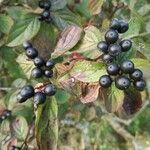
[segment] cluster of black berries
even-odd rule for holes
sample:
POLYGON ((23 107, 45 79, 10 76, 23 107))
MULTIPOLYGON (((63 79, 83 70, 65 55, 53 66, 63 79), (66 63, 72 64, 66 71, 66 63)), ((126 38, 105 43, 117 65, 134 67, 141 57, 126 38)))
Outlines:
POLYGON ((49 23, 53 20, 52 19, 50 13, 50 9, 51 5, 50 1, 41 1, 43 0, 39 1, 39 7, 42 9, 44 9, 42 13, 41 15, 40 13, 39 20, 41 21, 45 21, 49 23))
POLYGON ((9 150, 21 150, 21 148, 14 145, 10 146, 9 150))
MULTIPOLYGON (((45 61, 42 57, 38 56, 38 51, 34 48, 33 48, 31 43, 27 42, 26 42, 22 44, 24 45, 23 46, 26 51, 26 55, 28 58, 33 60, 36 67, 32 70, 32 73, 31 73, 33 77, 38 78, 42 77, 43 73, 46 77, 50 78, 53 77, 53 70, 52 70, 55 64, 53 60, 51 60, 45 61)), ((40 87, 34 89, 33 86, 29 85, 24 86, 20 91, 17 96, 17 101, 20 103, 22 103, 28 100, 29 98, 34 97, 34 102, 36 105, 43 104, 46 100, 46 95, 49 96, 53 96, 56 92, 56 88, 53 84, 49 83, 48 84, 40 86, 40 87)))
POLYGON ((31 73, 32 77, 37 78, 41 78, 44 74, 44 76, 49 78, 53 77, 53 70, 52 70, 55 64, 53 60, 51 60, 45 61, 42 57, 38 56, 38 51, 34 48, 33 48, 32 44, 28 42, 24 42, 23 45, 23 46, 26 51, 26 55, 28 58, 33 60, 34 64, 37 67, 33 68, 33 69, 31 73))
POLYGON ((125 52, 129 51, 132 46, 132 44, 131 40, 127 39, 121 41, 119 38, 119 33, 124 33, 128 30, 129 26, 125 21, 116 19, 113 19, 110 25, 110 27, 108 31, 106 32, 105 37, 105 41, 102 41, 98 43, 98 48, 104 53, 103 57, 103 61, 107 64, 107 71, 108 75, 105 75, 101 76, 99 82, 102 87, 106 88, 110 87, 114 79, 116 87, 121 90, 125 90, 129 88, 132 82, 136 90, 142 91, 145 89, 146 83, 144 79, 143 81, 143 74, 141 70, 137 69, 134 68, 134 64, 132 61, 128 60, 123 61, 121 64, 119 64, 115 63, 115 60, 117 60, 117 56, 123 52, 125 52), (112 76, 114 76, 116 77, 112 79, 112 76))
POLYGON ((47 96, 51 96, 55 95, 56 91, 56 87, 52 84, 48 84, 42 87, 42 88, 38 90, 33 88, 33 86, 29 85, 27 85, 23 87, 22 88, 18 94, 17 97, 17 101, 20 103, 22 103, 28 100, 29 98, 34 97, 34 102, 36 105, 43 104, 46 100, 46 94, 47 96))
POLYGON ((11 118, 11 111, 10 110, 7 110, 3 111, 3 112, 0 116, 0 122, 1 124, 3 120, 4 122, 4 120, 9 118, 10 116, 11 118))

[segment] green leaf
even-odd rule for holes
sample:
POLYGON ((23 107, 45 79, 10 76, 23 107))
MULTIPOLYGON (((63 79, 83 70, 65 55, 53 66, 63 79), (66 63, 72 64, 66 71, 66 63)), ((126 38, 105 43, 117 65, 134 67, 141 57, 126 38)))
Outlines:
POLYGON ((28 18, 26 18, 22 20, 15 22, 10 32, 10 34, 8 38, 8 42, 7 46, 12 47, 14 47, 20 45, 25 41, 32 39, 38 32, 40 28, 40 23, 37 18, 33 17, 32 18, 30 17, 28 18))
POLYGON ((124 96, 124 92, 116 88, 115 84, 113 84, 109 90, 108 96, 109 95, 107 99, 105 99, 105 103, 106 107, 109 112, 116 112, 122 107, 124 96))
POLYGON ((8 16, 2 15, 0 15, 0 32, 2 32, 6 34, 8 34, 13 24, 13 20, 8 16))
POLYGON ((38 146, 40 149, 47 150, 51 149, 55 150, 57 149, 58 131, 57 117, 58 113, 57 103, 55 98, 53 97, 50 98, 49 97, 45 103, 45 104, 38 106, 36 113, 35 130, 35 134, 38 146))
POLYGON ((53 54, 52 55, 53 58, 55 58, 63 54, 74 47, 77 44, 81 37, 82 33, 82 29, 80 27, 76 26, 69 26, 65 28, 61 34, 60 38, 57 44, 53 54))
POLYGON ((20 54, 16 60, 16 61, 19 65, 24 73, 27 77, 29 79, 31 75, 31 71, 34 67, 34 63, 30 60, 27 60, 27 58, 25 54, 23 53, 24 54, 20 54))
POLYGON ((70 25, 76 25, 81 26, 81 21, 78 16, 73 13, 68 9, 62 9, 64 10, 59 10, 55 12, 52 13, 51 16, 52 17, 54 22, 58 28, 63 29, 67 26, 70 25))
POLYGON ((71 76, 78 80, 82 82, 92 83, 94 82, 98 82, 100 77, 101 76, 107 73, 106 72, 105 65, 103 63, 97 62, 93 62, 84 60, 82 61, 77 61, 74 65, 74 66, 71 70, 70 72, 71 76))
POLYGON ((54 11, 61 9, 62 9, 66 6, 67 2, 66 0, 49 0, 51 3, 51 10, 54 11))
POLYGON ((84 29, 85 33, 85 37, 84 35, 83 39, 76 48, 75 51, 82 54, 87 57, 93 59, 98 57, 103 53, 99 51, 97 47, 98 42, 102 40, 102 35, 98 29, 96 27, 92 26, 88 26, 88 27, 84 29))
POLYGON ((24 141, 28 133, 28 126, 27 122, 24 117, 20 117, 22 116, 18 117, 15 119, 15 120, 12 125, 14 134, 16 138, 22 141, 24 141))
POLYGON ((136 58, 132 58, 134 59, 130 59, 134 62, 135 68, 137 68, 143 71, 145 79, 146 78, 150 78, 150 61, 146 59, 136 58))

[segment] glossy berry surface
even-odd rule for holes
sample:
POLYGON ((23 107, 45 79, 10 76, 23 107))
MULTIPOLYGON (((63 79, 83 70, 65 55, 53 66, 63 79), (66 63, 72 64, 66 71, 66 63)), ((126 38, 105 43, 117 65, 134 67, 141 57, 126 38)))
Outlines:
POLYGON ((103 55, 103 58, 102 58, 105 63, 109 63, 113 62, 113 58, 114 59, 111 55, 107 54, 103 55))
POLYGON ((112 44, 112 46, 111 44, 108 50, 110 55, 113 56, 118 56, 121 52, 121 46, 116 44, 112 44))
POLYGON ((102 87, 107 88, 111 86, 112 82, 112 80, 109 75, 104 75, 100 77, 99 82, 99 83, 102 87))
POLYGON ((121 77, 116 78, 115 82, 115 86, 119 89, 121 90, 125 90, 128 89, 131 83, 129 79, 130 78, 128 78, 124 76, 119 76, 121 77))
POLYGON ((46 100, 46 95, 44 93, 40 92, 36 93, 35 92, 34 98, 34 102, 36 105, 43 104, 46 100))
POLYGON ((100 41, 102 42, 99 42, 97 46, 99 50, 100 50, 104 53, 108 53, 108 44, 104 41, 100 41))
POLYGON ((28 99, 24 97, 19 93, 18 93, 16 98, 18 103, 22 103, 26 101, 28 99))
POLYGON ((118 64, 111 64, 107 66, 107 73, 110 75, 117 75, 119 72, 120 68, 118 64))
POLYGON ((121 71, 124 73, 132 73, 134 70, 134 63, 133 62, 129 60, 124 60, 126 61, 123 61, 120 67, 121 67, 121 71))
POLYGON ((141 80, 143 76, 143 72, 139 69, 135 69, 133 73, 130 74, 130 78, 134 80, 135 81, 141 80))
POLYGON ((21 96, 22 96, 27 99, 32 97, 34 94, 34 89, 31 85, 27 85, 23 87, 20 92, 21 96))
POLYGON ((119 36, 117 31, 111 29, 107 31, 105 35, 105 39, 107 43, 111 44, 115 43, 118 39, 119 36))
POLYGON ((23 47, 26 51, 28 48, 32 48, 32 44, 31 43, 26 41, 26 42, 23 43, 23 47))
POLYGON ((26 52, 26 56, 31 59, 33 59, 38 56, 38 51, 34 48, 31 47, 27 49, 26 52))
POLYGON ((51 96, 55 95, 56 91, 56 87, 52 84, 48 84, 47 86, 46 84, 44 91, 46 95, 51 96))
POLYGON ((45 1, 44 4, 44 9, 49 10, 51 6, 51 5, 50 1, 45 1))
POLYGON ((50 12, 46 10, 44 12, 43 10, 42 16, 44 19, 48 19, 50 15, 50 12))
POLYGON ((39 56, 35 58, 34 61, 35 66, 40 67, 41 67, 45 65, 45 62, 43 58, 39 56))
POLYGON ((129 27, 128 23, 123 20, 118 21, 120 22, 120 28, 118 30, 119 33, 125 33, 129 28, 129 27))
POLYGON ((45 76, 49 78, 53 77, 53 71, 51 70, 45 70, 45 76))
POLYGON ((39 68, 35 67, 37 68, 33 68, 31 74, 33 78, 38 78, 42 77, 43 73, 43 71, 39 68))
POLYGON ((146 84, 145 80, 141 79, 143 80, 137 81, 134 83, 135 90, 136 89, 139 91, 143 91, 145 89, 146 85, 146 84))
POLYGON ((120 28, 120 24, 119 20, 115 18, 115 19, 112 20, 110 24, 110 29, 118 30, 120 28))
POLYGON ((124 40, 120 42, 120 46, 121 46, 123 52, 127 52, 126 51, 130 50, 131 46, 132 48, 132 44, 131 40, 124 40))
POLYGON ((46 66, 48 69, 52 69, 54 67, 55 63, 53 60, 49 60, 46 62, 46 66))

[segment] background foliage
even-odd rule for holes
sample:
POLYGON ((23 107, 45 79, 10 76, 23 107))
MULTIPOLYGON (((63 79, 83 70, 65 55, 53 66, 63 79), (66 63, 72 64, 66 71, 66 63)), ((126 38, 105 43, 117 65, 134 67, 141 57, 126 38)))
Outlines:
POLYGON ((48 131, 54 140, 54 146, 58 141, 58 149, 65 150, 78 150, 82 149, 101 150, 137 149, 148 150, 150 147, 150 124, 149 120, 150 116, 149 100, 150 82, 150 17, 150 4, 149 0, 54 0, 50 0, 52 4, 51 11, 52 22, 49 24, 39 21, 38 16, 42 11, 38 6, 38 0, 0 0, 0 114, 6 109, 12 110, 12 117, 2 122, 0 126, 0 149, 5 150, 12 144, 16 145, 25 149, 28 145, 28 149, 37 149, 37 145, 35 137, 41 142, 46 133, 45 128, 40 129, 50 118, 50 131, 48 131), (146 91, 142 93, 142 99, 138 100, 143 102, 142 108, 135 115, 129 115, 123 110, 122 106, 124 97, 124 93, 113 87, 106 93, 109 95, 103 94, 107 91, 102 91, 98 84, 99 77, 105 73, 104 65, 101 60, 101 54, 97 49, 97 43, 103 39, 104 34, 107 29, 112 18, 114 17, 129 21, 130 27, 129 31, 120 38, 131 38, 133 42, 133 46, 132 51, 120 57, 120 61, 126 58, 131 58, 134 62, 136 67, 143 70, 148 85, 146 91), (32 101, 28 101, 23 104, 16 103, 16 94, 21 87, 28 83, 36 84, 43 81, 36 81, 29 75, 34 64, 26 58, 22 47, 22 43, 29 39, 45 59, 53 58, 57 63, 55 70, 55 77, 53 81, 58 87, 57 93, 53 101, 51 99, 51 104, 46 104, 40 107, 38 111, 34 110, 32 101), (44 118, 40 117, 41 113, 45 113, 44 118), (44 112, 40 111, 45 108, 44 112))

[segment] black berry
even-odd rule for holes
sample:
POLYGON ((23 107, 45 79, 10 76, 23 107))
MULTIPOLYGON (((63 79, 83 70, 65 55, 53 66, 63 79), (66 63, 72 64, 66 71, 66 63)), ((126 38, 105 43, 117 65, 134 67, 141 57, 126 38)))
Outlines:
POLYGON ((129 60, 126 60, 122 62, 121 66, 120 66, 123 73, 132 73, 134 70, 134 66, 133 62, 129 60))
POLYGON ((38 56, 38 51, 34 48, 31 47, 27 49, 26 52, 26 56, 31 59, 33 59, 38 56))
POLYGON ((19 93, 18 92, 16 99, 17 97, 17 102, 20 103, 22 103, 26 101, 28 99, 24 97, 19 93))
POLYGON ((113 62, 113 57, 111 55, 107 54, 103 55, 103 58, 102 58, 105 63, 109 63, 113 62))
POLYGON ((45 1, 44 4, 44 9, 49 10, 51 6, 51 2, 49 1, 45 1))
POLYGON ((23 87, 20 92, 21 96, 26 99, 31 98, 34 94, 34 89, 31 85, 27 85, 23 87))
POLYGON ((23 47, 26 51, 27 49, 32 47, 32 44, 31 43, 26 41, 26 42, 23 43, 23 47))
POLYGON ((34 98, 34 102, 36 105, 43 104, 46 100, 46 95, 44 93, 40 92, 36 93, 35 92, 34 98))
POLYGON ((120 42, 120 46, 121 46, 123 52, 127 52, 126 51, 130 50, 131 46, 132 48, 132 44, 131 40, 124 40, 120 42))
POLYGON ((53 70, 45 70, 45 76, 49 78, 53 77, 53 70))
POLYGON ((38 78, 42 77, 43 73, 42 69, 36 67, 35 69, 34 67, 31 73, 32 77, 34 78, 38 78))
POLYGON ((115 81, 115 84, 117 88, 121 90, 125 90, 128 89, 131 83, 129 79, 130 78, 128 78, 124 76, 119 76, 121 77, 117 77, 115 81))
POLYGON ((45 62, 43 58, 39 56, 35 58, 34 61, 35 66, 40 67, 41 67, 45 65, 45 62))
POLYGON ((125 33, 129 28, 129 27, 128 23, 123 20, 118 21, 120 22, 120 28, 118 30, 119 33, 125 33))
POLYGON ((8 118, 10 117, 12 112, 9 110, 5 110, 3 114, 8 118))
POLYGON ((118 74, 120 69, 119 65, 115 64, 111 64, 107 66, 107 71, 109 75, 117 75, 118 74))
POLYGON ((110 28, 116 30, 120 29, 120 24, 119 20, 115 18, 115 19, 112 20, 110 24, 110 28))
POLYGON ((97 46, 99 50, 100 49, 103 53, 108 53, 108 44, 104 41, 100 41, 102 42, 99 42, 97 46))
POLYGON ((115 43, 118 39, 119 36, 117 31, 111 29, 107 31, 105 35, 105 39, 107 43, 111 44, 115 43))
POLYGON ((146 84, 145 80, 141 79, 143 80, 137 81, 134 83, 135 88, 139 91, 143 91, 145 89, 146 85, 146 84))
POLYGON ((56 91, 56 87, 52 84, 48 84, 47 86, 46 84, 44 91, 46 95, 51 96, 55 95, 56 91))
POLYGON ((39 7, 43 9, 44 9, 44 1, 40 0, 42 1, 39 1, 39 7))
POLYGON ((104 75, 100 77, 99 82, 99 83, 102 87, 107 88, 111 86, 112 82, 112 80, 109 75, 104 75))
POLYGON ((113 56, 118 56, 121 52, 121 46, 116 44, 112 44, 114 45, 110 45, 109 50, 108 50, 110 55, 113 56))
POLYGON ((54 67, 55 63, 53 60, 49 60, 46 62, 46 66, 48 69, 52 69, 54 67))
POLYGON ((143 76, 143 72, 139 69, 135 69, 133 73, 130 74, 130 78, 131 78, 135 81, 141 80, 143 76))
POLYGON ((50 12, 46 10, 44 12, 43 10, 42 16, 44 19, 48 19, 50 16, 50 12))

